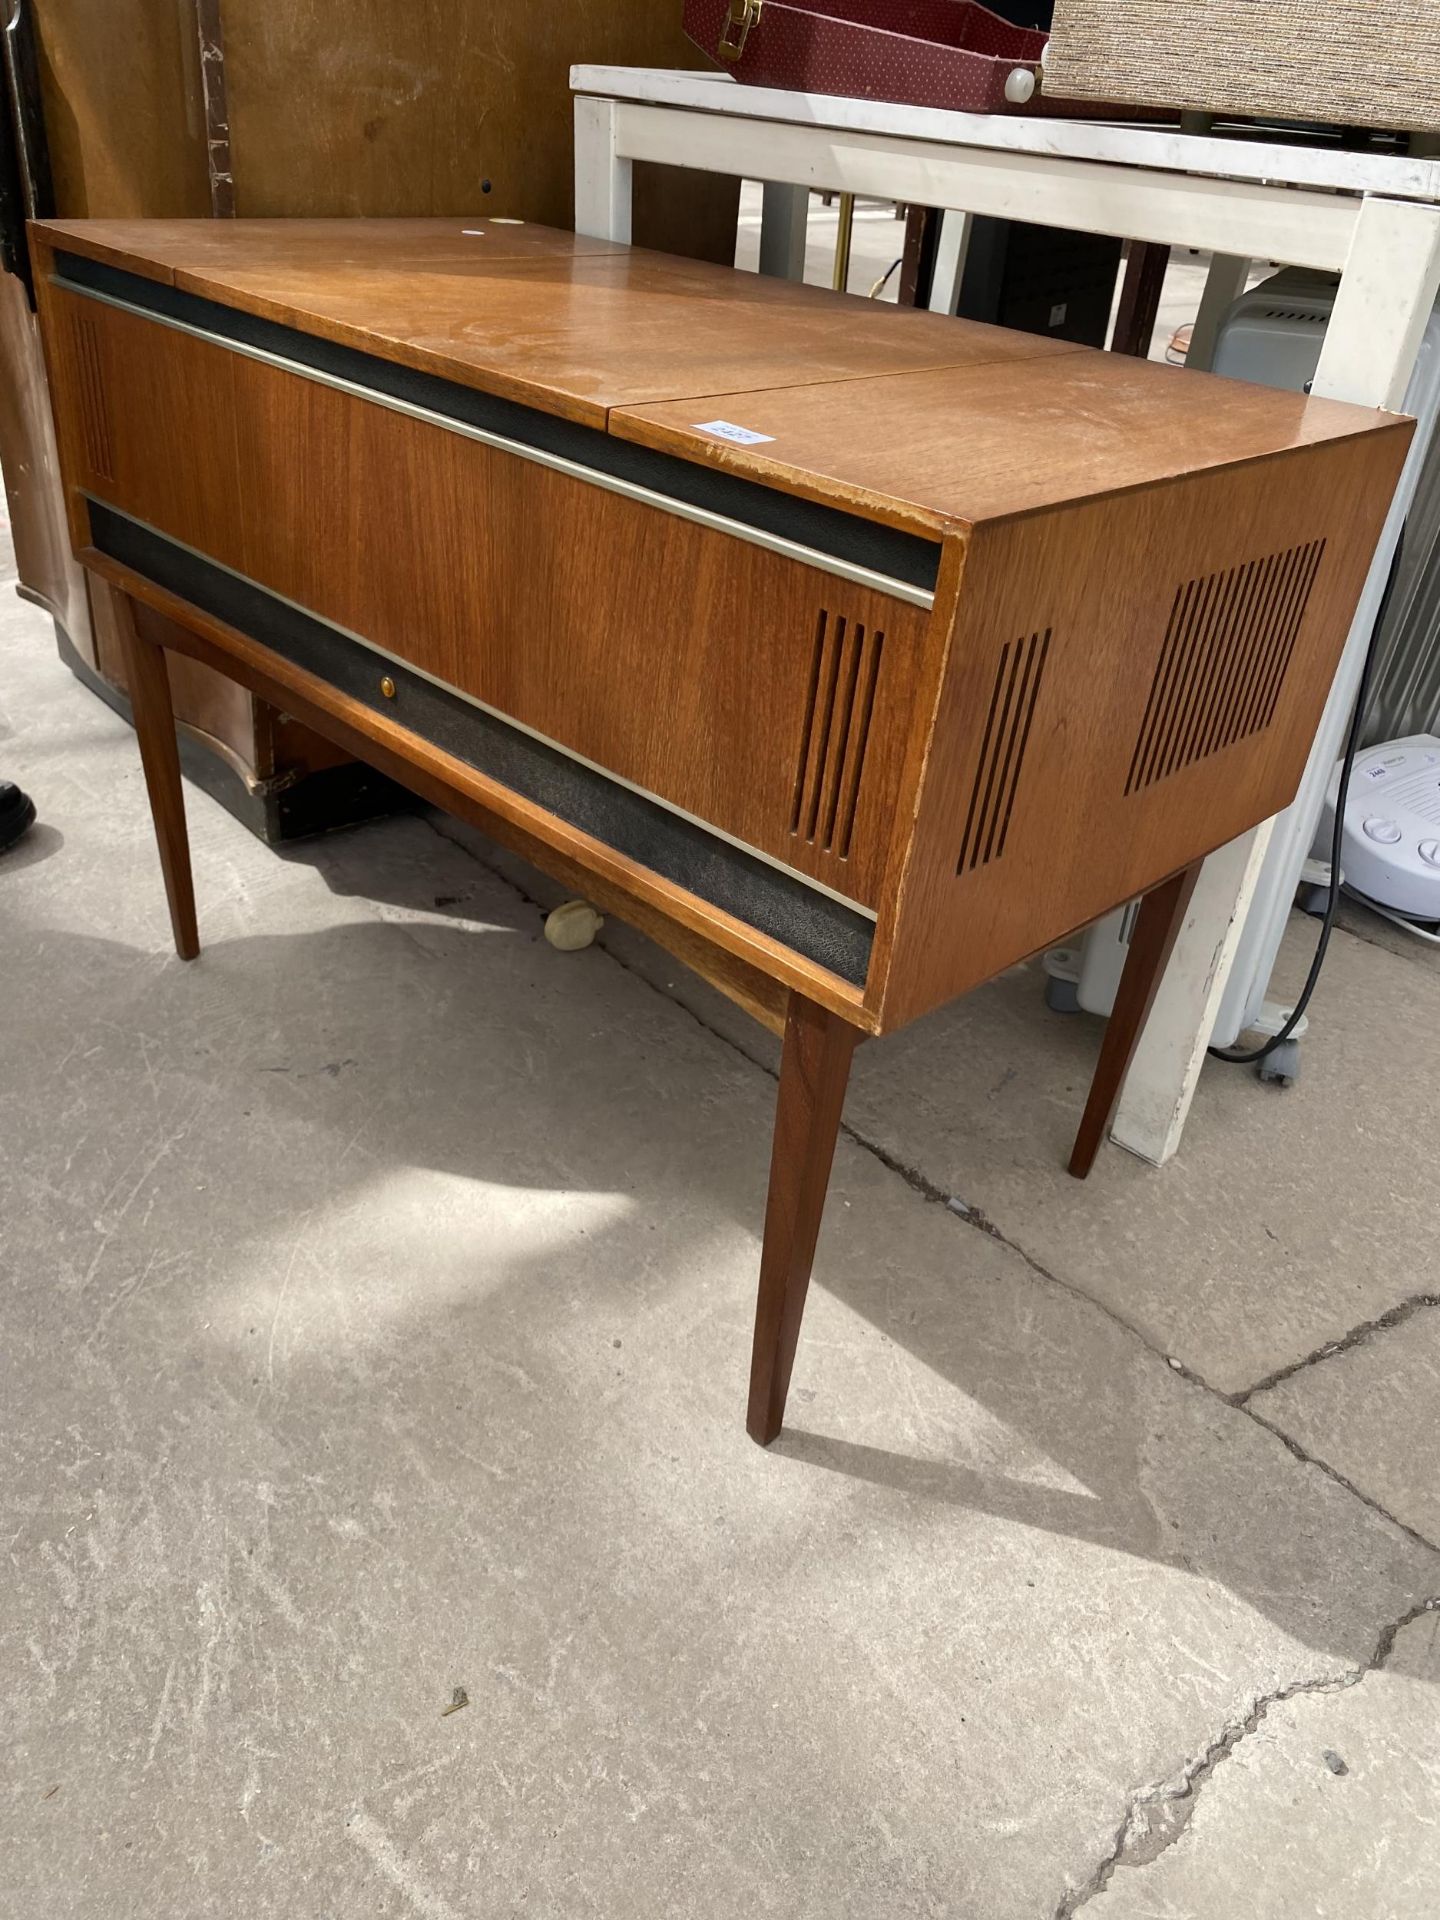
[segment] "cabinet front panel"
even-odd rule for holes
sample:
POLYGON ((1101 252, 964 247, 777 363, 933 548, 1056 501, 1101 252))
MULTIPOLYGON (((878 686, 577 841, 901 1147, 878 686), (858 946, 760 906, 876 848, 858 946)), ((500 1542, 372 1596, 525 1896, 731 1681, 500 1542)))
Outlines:
POLYGON ((864 906, 874 906, 898 793, 909 690, 927 615, 922 608, 410 413, 100 301, 52 288, 53 328, 64 358, 70 484, 440 681, 606 772, 864 906))

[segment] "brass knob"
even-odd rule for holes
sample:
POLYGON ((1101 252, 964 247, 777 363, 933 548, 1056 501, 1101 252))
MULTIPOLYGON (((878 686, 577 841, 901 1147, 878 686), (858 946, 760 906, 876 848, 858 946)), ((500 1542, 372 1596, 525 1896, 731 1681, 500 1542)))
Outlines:
POLYGON ((380 680, 380 690, 385 699, 394 699, 396 695, 396 686, 393 678, 387 675, 380 680))

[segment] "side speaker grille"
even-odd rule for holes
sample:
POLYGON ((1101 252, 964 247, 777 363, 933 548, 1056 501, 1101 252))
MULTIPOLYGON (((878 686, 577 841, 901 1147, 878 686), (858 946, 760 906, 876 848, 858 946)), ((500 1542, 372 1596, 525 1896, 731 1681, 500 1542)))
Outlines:
POLYGON ((999 858, 1005 847, 1034 712, 1051 639, 1050 628, 1004 645, 998 662, 956 872, 961 873, 999 858))
POLYGON ((797 762, 790 826, 791 835, 843 860, 848 858, 854 830, 885 637, 884 632, 823 610, 818 615, 807 702, 797 762))
POLYGON ((1130 795, 1270 725, 1325 547, 1323 538, 1186 583, 1177 590, 1124 790, 1130 795))
POLYGON ((92 475, 107 480, 113 480, 111 443, 98 339, 90 315, 83 312, 72 313, 71 330, 77 401, 85 459, 92 475))

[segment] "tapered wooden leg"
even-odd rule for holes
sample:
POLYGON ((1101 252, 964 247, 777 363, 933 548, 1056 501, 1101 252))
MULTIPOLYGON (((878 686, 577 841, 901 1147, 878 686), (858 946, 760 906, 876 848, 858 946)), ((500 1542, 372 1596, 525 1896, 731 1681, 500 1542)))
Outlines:
POLYGON ((1107 1026, 1085 1109, 1069 1162, 1069 1171, 1078 1178, 1086 1178, 1110 1126, 1133 1055, 1194 890, 1201 863, 1196 862, 1145 895, 1141 901, 1119 987, 1107 1026))
POLYGON ((752 1358, 747 1430, 759 1444, 768 1445, 780 1432, 854 1047, 860 1037, 856 1028, 794 992, 789 999, 777 1103, 752 1358))
POLYGON ((185 961, 197 957, 199 950, 192 877, 175 724, 164 649, 139 633, 129 597, 117 592, 113 596, 117 630, 123 652, 129 693, 147 787, 177 953, 185 961))

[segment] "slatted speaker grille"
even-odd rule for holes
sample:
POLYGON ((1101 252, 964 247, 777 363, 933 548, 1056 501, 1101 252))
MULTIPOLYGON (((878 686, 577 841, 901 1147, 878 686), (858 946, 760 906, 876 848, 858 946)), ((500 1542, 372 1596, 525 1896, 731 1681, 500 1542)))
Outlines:
POLYGON ((85 458, 91 473, 102 479, 113 480, 111 441, 98 340, 91 315, 82 311, 72 314, 71 329, 78 410, 85 458))
POLYGON ((972 788, 957 873, 988 864, 1004 852, 1036 704, 1050 644, 1052 631, 1048 628, 1004 645, 997 665, 989 708, 972 788))
POLYGON ((1270 726, 1325 547, 1323 538, 1185 583, 1178 588, 1124 789, 1129 795, 1270 726))
POLYGON ((822 609, 818 615, 806 708, 795 775, 790 831, 795 837, 842 860, 848 858, 853 837, 885 638, 883 631, 822 609))

